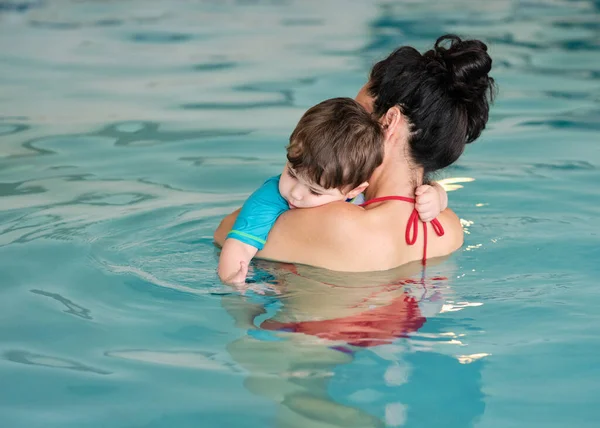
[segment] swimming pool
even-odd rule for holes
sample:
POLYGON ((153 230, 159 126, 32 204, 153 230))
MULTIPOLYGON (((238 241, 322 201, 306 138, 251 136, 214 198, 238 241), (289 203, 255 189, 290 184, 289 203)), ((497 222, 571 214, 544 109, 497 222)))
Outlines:
POLYGON ((497 1, 480 4, 457 0, 435 5, 429 2, 321 1, 0 1, 0 427, 358 427, 381 426, 430 427, 597 427, 600 340, 598 306, 600 182, 600 88, 599 3, 591 1, 497 1), (410 44, 423 49, 447 31, 488 41, 500 90, 487 131, 442 178, 448 178, 450 205, 461 217, 466 233, 464 247, 443 263, 428 267, 426 286, 410 280, 394 291, 414 298, 427 321, 391 343, 366 348, 337 345, 305 335, 252 329, 248 314, 264 312, 253 323, 284 309, 342 311, 346 298, 371 284, 378 276, 347 276, 303 269, 321 281, 303 279, 284 267, 259 262, 254 268, 254 290, 242 297, 218 283, 212 233, 220 218, 240 205, 249 192, 282 167, 285 142, 305 108, 332 96, 355 96, 373 62, 400 44, 410 44))

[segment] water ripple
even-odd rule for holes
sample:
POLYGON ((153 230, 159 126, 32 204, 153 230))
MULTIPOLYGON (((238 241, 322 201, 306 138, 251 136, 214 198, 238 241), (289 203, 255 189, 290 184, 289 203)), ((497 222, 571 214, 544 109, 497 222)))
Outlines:
POLYGON ((3 353, 1 357, 8 361, 21 364, 60 369, 70 370, 102 375, 109 375, 113 372, 89 366, 74 360, 46 355, 33 353, 21 350, 11 350, 3 353))
POLYGON ((48 297, 57 301, 62 304, 67 308, 64 312, 87 320, 92 320, 91 310, 83 307, 64 297, 57 293, 53 293, 41 290, 37 290, 33 289, 35 290, 30 290, 31 293, 43 296, 48 297))
POLYGON ((9 134, 14 134, 28 130, 30 127, 26 125, 20 124, 0 124, 0 136, 11 135, 9 134))
POLYGON ((205 63, 193 65, 192 69, 197 72, 210 72, 227 70, 232 69, 240 65, 239 63, 233 62, 213 62, 211 63, 205 63))
POLYGON ((132 41, 140 43, 154 43, 165 44, 185 42, 190 40, 194 38, 194 35, 190 34, 183 33, 165 32, 142 32, 138 33, 135 33, 129 36, 132 41))
POLYGON ((41 0, 36 1, 0 1, 0 13, 5 12, 19 12, 21 13, 26 12, 32 9, 42 7, 44 2, 41 0))
POLYGON ((534 164, 533 167, 537 169, 543 169, 561 171, 571 171, 594 170, 598 168, 589 162, 585 161, 561 161, 563 162, 552 163, 554 164, 546 163, 542 163, 534 164))

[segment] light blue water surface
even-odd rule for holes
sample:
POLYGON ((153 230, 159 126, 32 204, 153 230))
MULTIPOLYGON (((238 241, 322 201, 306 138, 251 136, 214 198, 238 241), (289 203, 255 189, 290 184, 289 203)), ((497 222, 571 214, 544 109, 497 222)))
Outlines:
POLYGON ((0 1, 0 427, 357 427, 380 426, 431 427, 599 427, 600 275, 599 215, 600 211, 600 7, 598 1, 504 1, 390 2, 331 0, 309 1, 0 1), (266 296, 250 291, 244 297, 219 284, 215 272, 218 254, 211 236, 220 219, 239 206, 254 188, 283 167, 285 142, 299 117, 311 105, 332 96, 354 96, 365 80, 370 66, 400 44, 425 49, 446 31, 483 39, 489 44, 500 92, 487 131, 442 178, 452 178, 451 206, 460 216, 466 231, 464 247, 441 265, 432 266, 426 275, 450 277, 437 285, 409 285, 406 292, 417 297, 426 324, 390 344, 341 352, 310 336, 259 331, 243 320, 249 310, 267 310, 266 318, 300 300, 311 310, 319 302, 344 310, 329 282, 351 283, 355 291, 373 280, 361 276, 303 282, 277 265, 257 264, 252 281, 266 296))

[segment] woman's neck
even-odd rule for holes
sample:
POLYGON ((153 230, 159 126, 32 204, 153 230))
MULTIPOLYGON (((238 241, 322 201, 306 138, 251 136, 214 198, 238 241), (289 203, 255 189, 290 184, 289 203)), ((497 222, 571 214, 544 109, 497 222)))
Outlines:
POLYGON ((366 190, 365 195, 367 200, 379 197, 395 195, 400 196, 414 197, 415 190, 423 181, 423 169, 410 164, 405 156, 400 155, 383 161, 385 162, 376 169, 369 181, 369 186, 366 190))

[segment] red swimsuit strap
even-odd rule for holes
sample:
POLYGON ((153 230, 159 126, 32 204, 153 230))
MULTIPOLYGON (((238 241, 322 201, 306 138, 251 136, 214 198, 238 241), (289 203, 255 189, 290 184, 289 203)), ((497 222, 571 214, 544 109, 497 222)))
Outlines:
MULTIPOLYGON (((418 231, 419 216, 415 207, 408 221, 405 233, 405 237, 407 245, 412 245, 417 241, 418 231)), ((362 207, 375 203, 393 200, 402 201, 414 204, 416 199, 400 196, 383 196, 385 197, 380 197, 369 200, 360 205, 362 207)), ((427 227, 426 223, 423 223, 424 244, 422 264, 426 266, 427 252, 427 227)), ((445 231, 437 218, 430 222, 434 230, 438 236, 443 236, 445 231)))

